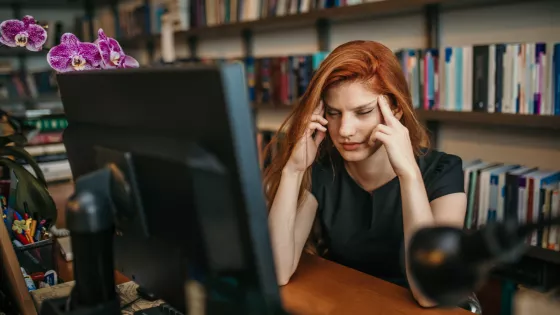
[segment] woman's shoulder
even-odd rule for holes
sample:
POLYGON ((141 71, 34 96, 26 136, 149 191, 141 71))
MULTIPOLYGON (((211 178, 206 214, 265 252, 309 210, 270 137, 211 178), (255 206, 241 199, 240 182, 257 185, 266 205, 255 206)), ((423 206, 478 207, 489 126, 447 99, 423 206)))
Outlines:
POLYGON ((425 175, 432 173, 439 173, 446 172, 452 169, 462 169, 462 160, 459 156, 441 151, 435 150, 424 150, 422 155, 419 156, 418 160, 418 164, 420 168, 421 173, 425 175))
POLYGON ((425 154, 420 156, 418 160, 418 164, 427 190, 428 196, 430 201, 447 194, 458 192, 464 192, 464 175, 462 165, 462 160, 459 156, 435 150, 425 151, 425 154))

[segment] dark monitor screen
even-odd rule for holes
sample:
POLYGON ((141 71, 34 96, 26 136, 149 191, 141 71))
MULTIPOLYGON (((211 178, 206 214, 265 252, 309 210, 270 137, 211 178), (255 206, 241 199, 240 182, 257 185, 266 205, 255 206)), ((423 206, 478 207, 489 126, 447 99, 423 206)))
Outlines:
POLYGON ((184 313, 189 297, 201 294, 192 290, 202 284, 211 291, 202 292, 208 297, 226 306, 236 299, 251 300, 252 307, 279 308, 281 304, 268 232, 267 215, 258 160, 254 123, 247 94, 243 65, 235 63, 220 66, 198 65, 185 68, 150 68, 73 72, 58 75, 61 97, 69 124, 64 133, 64 141, 73 176, 76 179, 126 156, 130 163, 129 176, 134 178, 136 205, 134 213, 118 222, 114 243, 116 269, 158 297, 184 313))

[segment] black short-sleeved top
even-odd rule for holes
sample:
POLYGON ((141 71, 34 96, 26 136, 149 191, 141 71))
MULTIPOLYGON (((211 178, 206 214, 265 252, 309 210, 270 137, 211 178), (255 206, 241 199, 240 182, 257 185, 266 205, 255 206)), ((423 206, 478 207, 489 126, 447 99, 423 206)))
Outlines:
MULTIPOLYGON (((395 178, 372 192, 368 192, 358 185, 347 172, 339 155, 336 151, 314 163, 312 167, 312 193, 318 201, 318 218, 322 228, 322 236, 328 249, 325 258, 400 285, 407 286, 406 274, 404 266, 404 243, 402 205, 399 178, 395 178)), ((464 191, 462 160, 456 156, 433 150, 416 159, 426 188, 429 201, 448 194, 464 191)))

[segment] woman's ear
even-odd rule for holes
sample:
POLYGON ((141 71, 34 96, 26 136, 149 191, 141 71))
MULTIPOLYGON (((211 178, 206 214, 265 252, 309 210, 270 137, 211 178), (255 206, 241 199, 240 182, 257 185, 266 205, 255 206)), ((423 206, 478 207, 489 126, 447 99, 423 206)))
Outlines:
POLYGON ((400 120, 401 119, 403 115, 403 111, 399 108, 393 110, 393 115, 398 119, 396 120, 400 120))

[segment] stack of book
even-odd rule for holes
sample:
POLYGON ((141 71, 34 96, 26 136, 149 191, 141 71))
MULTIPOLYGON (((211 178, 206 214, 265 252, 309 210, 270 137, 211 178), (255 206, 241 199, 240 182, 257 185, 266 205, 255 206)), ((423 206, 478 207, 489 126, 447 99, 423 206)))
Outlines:
POLYGON ((560 43, 540 43, 501 43, 485 45, 446 47, 440 50, 434 49, 419 50, 415 49, 406 49, 395 52, 400 61, 411 91, 414 106, 425 110, 470 111, 538 115, 560 115, 560 43))
MULTIPOLYGON (((465 191, 468 199, 467 211, 465 219, 465 229, 477 229, 492 221, 514 220, 521 223, 537 222, 543 219, 560 216, 560 170, 539 169, 538 167, 485 161, 481 160, 474 160, 464 164, 465 191)), ((560 252, 560 228, 555 227, 541 229, 533 233, 526 241, 530 245, 560 252)))

